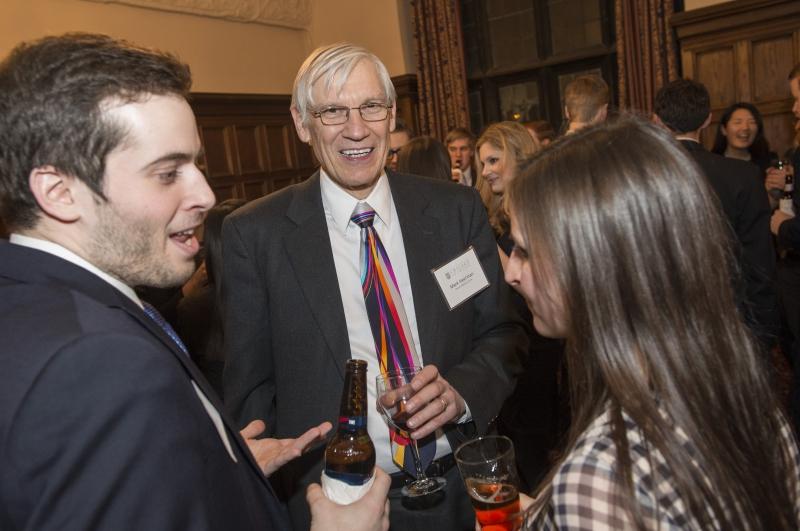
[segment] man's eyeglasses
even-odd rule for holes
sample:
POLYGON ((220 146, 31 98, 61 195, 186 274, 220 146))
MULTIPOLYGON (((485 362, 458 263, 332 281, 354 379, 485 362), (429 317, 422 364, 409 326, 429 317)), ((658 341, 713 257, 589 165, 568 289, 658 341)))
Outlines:
POLYGON ((362 119, 368 122, 377 122, 385 120, 389 116, 389 111, 393 106, 389 104, 373 102, 369 102, 356 107, 351 108, 340 106, 331 106, 315 111, 311 112, 312 116, 320 119, 323 125, 340 125, 345 123, 349 120, 350 111, 357 109, 362 119))
POLYGON ((396 156, 399 152, 401 148, 396 148, 392 149, 389 149, 387 153, 387 157, 390 158, 396 156))

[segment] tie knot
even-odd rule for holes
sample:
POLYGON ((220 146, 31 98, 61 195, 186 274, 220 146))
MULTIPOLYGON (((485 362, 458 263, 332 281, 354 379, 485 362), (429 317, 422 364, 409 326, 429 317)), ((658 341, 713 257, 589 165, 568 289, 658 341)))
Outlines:
POLYGON ((372 226, 376 212, 366 203, 359 203, 356 207, 352 216, 351 220, 363 229, 372 226))

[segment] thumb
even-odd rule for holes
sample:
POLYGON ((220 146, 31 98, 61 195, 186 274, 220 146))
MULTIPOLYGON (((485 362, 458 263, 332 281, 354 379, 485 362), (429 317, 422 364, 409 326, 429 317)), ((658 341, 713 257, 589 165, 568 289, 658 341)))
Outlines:
POLYGON ((365 496, 365 498, 370 498, 380 503, 387 497, 391 484, 391 480, 388 474, 387 474, 380 468, 376 466, 375 469, 375 479, 373 484, 369 491, 365 496))
POLYGON ((256 437, 265 431, 266 427, 265 423, 261 420, 253 420, 244 428, 240 432, 241 437, 244 439, 251 439, 256 437))
POLYGON ((325 498, 324 494, 320 485, 316 483, 312 483, 307 489, 306 496, 306 500, 309 506, 313 506, 316 502, 322 498, 325 498))

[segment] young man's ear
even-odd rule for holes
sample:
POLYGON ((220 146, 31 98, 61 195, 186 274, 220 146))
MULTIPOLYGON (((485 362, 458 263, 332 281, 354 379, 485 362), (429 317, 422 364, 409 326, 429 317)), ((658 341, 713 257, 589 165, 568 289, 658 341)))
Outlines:
POLYGON ((66 223, 75 221, 80 218, 80 207, 78 203, 77 188, 81 182, 77 179, 64 173, 52 166, 43 166, 32 169, 29 178, 29 185, 32 193, 39 207, 46 216, 66 223))

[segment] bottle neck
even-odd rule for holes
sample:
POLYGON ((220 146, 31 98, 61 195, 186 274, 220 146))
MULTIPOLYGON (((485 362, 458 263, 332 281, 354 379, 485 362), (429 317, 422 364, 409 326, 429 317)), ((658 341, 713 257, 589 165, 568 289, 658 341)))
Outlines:
POLYGON ((342 395, 342 401, 340 406, 339 423, 339 429, 350 432, 366 430, 367 422, 367 399, 366 370, 348 368, 345 379, 345 391, 342 395))

